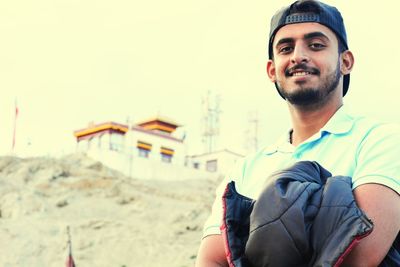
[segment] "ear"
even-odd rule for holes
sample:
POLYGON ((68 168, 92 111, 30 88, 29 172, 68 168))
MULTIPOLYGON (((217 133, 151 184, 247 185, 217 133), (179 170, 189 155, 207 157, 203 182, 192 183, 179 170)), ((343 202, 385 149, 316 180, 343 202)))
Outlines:
POLYGON ((266 68, 267 73, 270 80, 275 83, 276 81, 276 71, 274 62, 270 59, 271 60, 268 60, 266 68))
POLYGON ((351 51, 349 50, 345 50, 341 55, 341 73, 342 75, 346 75, 350 73, 353 67, 354 63, 354 57, 351 51))

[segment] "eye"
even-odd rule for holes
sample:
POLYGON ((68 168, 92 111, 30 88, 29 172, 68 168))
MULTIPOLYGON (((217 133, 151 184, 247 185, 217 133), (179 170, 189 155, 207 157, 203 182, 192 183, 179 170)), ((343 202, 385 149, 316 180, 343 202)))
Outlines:
POLYGON ((324 49, 326 46, 324 44, 315 42, 313 44, 312 42, 309 46, 312 50, 316 50, 316 51, 324 49))
POLYGON ((282 54, 286 54, 290 53, 293 49, 293 47, 288 45, 287 46, 283 46, 279 48, 279 53, 282 54))

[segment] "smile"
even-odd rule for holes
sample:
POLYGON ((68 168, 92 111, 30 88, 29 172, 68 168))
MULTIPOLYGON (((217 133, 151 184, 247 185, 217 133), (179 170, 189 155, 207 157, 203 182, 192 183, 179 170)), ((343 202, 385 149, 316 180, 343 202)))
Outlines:
POLYGON ((320 71, 316 68, 307 66, 304 64, 298 64, 298 65, 291 68, 285 70, 285 73, 286 77, 302 77, 312 75, 320 75, 320 71))
POLYGON ((303 71, 301 72, 295 72, 290 75, 293 76, 302 76, 311 75, 312 73, 311 72, 303 71))

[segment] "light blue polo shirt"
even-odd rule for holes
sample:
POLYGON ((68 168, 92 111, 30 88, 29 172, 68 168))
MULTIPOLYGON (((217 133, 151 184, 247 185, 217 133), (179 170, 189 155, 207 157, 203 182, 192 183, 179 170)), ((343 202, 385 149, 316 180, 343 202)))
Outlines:
POLYGON ((400 194, 400 125, 380 123, 363 117, 357 117, 349 115, 345 108, 341 107, 321 130, 296 147, 289 143, 289 134, 287 133, 273 145, 265 148, 254 154, 250 155, 236 165, 232 171, 222 182, 216 191, 216 198, 213 205, 211 214, 204 225, 203 237, 213 234, 220 234, 220 226, 222 218, 222 195, 227 183, 233 180, 239 193, 256 200, 263 189, 266 180, 274 172, 290 166, 295 162, 307 160, 316 161, 335 176, 340 175, 352 177, 353 189, 363 184, 374 183, 385 185, 400 194))

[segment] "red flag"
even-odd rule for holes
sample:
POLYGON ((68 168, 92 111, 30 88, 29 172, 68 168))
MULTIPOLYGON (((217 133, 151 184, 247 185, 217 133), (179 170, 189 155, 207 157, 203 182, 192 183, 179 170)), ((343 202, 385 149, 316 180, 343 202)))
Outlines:
POLYGON ((66 267, 76 267, 75 263, 74 262, 73 258, 71 254, 69 254, 69 255, 66 262, 66 267))
POLYGON ((19 111, 17 103, 17 100, 15 100, 15 114, 14 121, 13 138, 12 147, 12 151, 14 151, 16 140, 16 124, 19 111))

